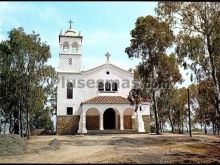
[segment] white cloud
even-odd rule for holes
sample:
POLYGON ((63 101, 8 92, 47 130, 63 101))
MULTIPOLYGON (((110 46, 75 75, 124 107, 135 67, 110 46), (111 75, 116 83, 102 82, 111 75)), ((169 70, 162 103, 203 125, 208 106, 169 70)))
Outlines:
POLYGON ((62 18, 59 14, 58 15, 57 9, 56 9, 52 7, 44 7, 42 8, 35 8, 35 9, 38 13, 38 14, 41 19, 42 20, 49 21, 53 20, 53 22, 57 24, 61 24, 63 23, 62 18))
POLYGON ((105 60, 104 62, 104 57, 102 61, 102 59, 98 60, 97 61, 97 57, 92 55, 88 56, 82 56, 82 60, 81 58, 82 62, 82 68, 83 70, 87 70, 103 64, 104 64, 105 60))
MULTIPOLYGON (((139 59, 134 59, 132 60, 128 59, 128 58, 124 52, 124 48, 129 45, 130 39, 130 33, 128 32, 122 32, 102 31, 97 31, 95 32, 89 33, 84 35, 84 38, 83 47, 87 49, 92 50, 97 49, 98 51, 96 52, 101 53, 105 53, 102 51, 109 51, 112 56, 110 58, 110 62, 115 65, 123 69, 127 70, 130 68, 135 68, 135 66, 139 63, 139 59), (111 50, 108 49, 111 48, 111 50)), ((98 54, 94 55, 90 54, 84 54, 82 57, 82 65, 84 65, 84 69, 86 70, 97 66, 105 63, 106 59, 105 55, 103 54, 98 54)))
POLYGON ((28 6, 20 4, 16 2, 0 2, 0 23, 2 23, 2 24, 6 22, 8 23, 11 22, 9 23, 17 22, 15 17, 6 17, 8 13, 9 14, 12 13, 25 11, 30 10, 32 11, 33 7, 32 6, 28 6))
MULTIPOLYGON (((98 66, 104 64, 106 61, 106 57, 104 55, 100 56, 96 57, 98 56, 91 55, 87 56, 83 55, 81 61, 82 59, 82 68, 83 70, 87 70, 98 66)), ((113 56, 115 57, 110 58, 110 63, 119 67, 125 70, 128 70, 130 68, 135 68, 135 66, 139 63, 140 59, 135 59, 131 60, 126 58, 128 57, 124 57, 124 60, 118 60, 117 56, 113 56)))
POLYGON ((0 23, 0 42, 3 40, 5 40, 5 37, 3 33, 2 32, 1 25, 2 27, 1 21, 0 23))
POLYGON ((84 46, 94 46, 101 43, 102 45, 103 43, 104 42, 111 42, 118 43, 122 41, 126 41, 129 37, 130 34, 126 32, 115 32, 99 31, 95 31, 97 32, 92 32, 88 34, 85 34, 84 46))
POLYGON ((124 61, 114 60, 112 60, 112 64, 113 64, 125 70, 129 70, 127 69, 132 68, 134 69, 137 64, 138 66, 140 59, 132 59, 134 60, 130 60, 129 63, 124 61))
POLYGON ((87 46, 93 46, 100 43, 105 40, 110 36, 110 33, 108 32, 102 31, 99 31, 95 32, 85 35, 84 39, 85 37, 84 45, 87 46))

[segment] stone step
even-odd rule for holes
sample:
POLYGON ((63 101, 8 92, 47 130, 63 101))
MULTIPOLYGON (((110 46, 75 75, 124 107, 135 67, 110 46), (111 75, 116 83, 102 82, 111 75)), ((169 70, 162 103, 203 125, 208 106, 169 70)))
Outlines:
POLYGON ((94 134, 92 135, 97 134, 149 134, 146 132, 138 132, 135 130, 87 130, 87 134, 92 134, 90 135, 94 134))

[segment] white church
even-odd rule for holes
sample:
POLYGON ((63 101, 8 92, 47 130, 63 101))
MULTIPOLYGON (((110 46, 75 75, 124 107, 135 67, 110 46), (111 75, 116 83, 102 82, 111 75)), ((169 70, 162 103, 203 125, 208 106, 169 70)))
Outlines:
POLYGON ((59 66, 57 70, 58 85, 57 86, 57 121, 56 126, 57 134, 75 134, 80 133, 84 134, 96 131, 98 133, 117 131, 122 132, 130 131, 137 132, 149 132, 150 114, 150 102, 143 102, 138 109, 136 113, 133 107, 130 105, 127 99, 129 92, 132 88, 133 76, 134 76, 132 72, 125 70, 111 63, 110 54, 106 52, 106 61, 101 65, 85 71, 81 70, 81 56, 82 58, 81 50, 83 46, 83 36, 81 36, 80 32, 76 33, 71 27, 71 21, 70 24, 70 28, 64 33, 60 33, 59 38, 59 66))

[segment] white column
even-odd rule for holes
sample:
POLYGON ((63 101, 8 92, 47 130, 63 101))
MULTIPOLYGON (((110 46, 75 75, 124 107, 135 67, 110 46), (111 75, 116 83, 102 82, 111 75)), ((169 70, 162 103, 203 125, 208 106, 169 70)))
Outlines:
POLYGON ((100 130, 104 130, 103 127, 103 115, 100 115, 100 130))
POLYGON ((145 132, 144 123, 141 112, 140 113, 139 107, 136 113, 136 121, 137 131, 140 132, 145 132))
POLYGON ((86 124, 86 116, 84 112, 83 112, 80 117, 79 126, 78 134, 79 133, 87 133, 86 124))
POLYGON ((120 130, 124 130, 124 119, 123 115, 120 115, 120 130))
POLYGON ((87 114, 83 113, 83 126, 82 133, 87 133, 86 124, 86 115, 87 114))

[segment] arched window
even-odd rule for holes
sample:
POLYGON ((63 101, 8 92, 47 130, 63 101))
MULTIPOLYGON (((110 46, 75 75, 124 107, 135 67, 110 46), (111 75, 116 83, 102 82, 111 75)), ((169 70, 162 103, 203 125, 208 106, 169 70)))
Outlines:
POLYGON ((64 52, 68 52, 69 50, 69 44, 66 40, 63 44, 63 50, 64 52))
POLYGON ((106 82, 105 85, 105 91, 111 91, 111 83, 110 82, 106 82))
POLYGON ((78 43, 76 42, 75 41, 72 45, 72 52, 75 53, 78 51, 78 43))
POLYGON ((70 82, 68 82, 67 85, 67 99, 72 99, 73 97, 73 84, 70 82))
POLYGON ((69 58, 69 65, 72 65, 72 58, 69 58))
POLYGON ((104 83, 103 82, 99 82, 98 85, 98 91, 104 91, 104 83))
POLYGON ((118 87, 116 86, 118 86, 116 82, 113 82, 112 85, 112 91, 118 91, 118 87))

